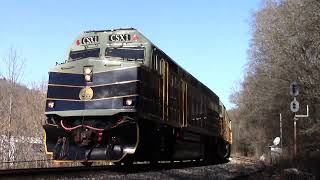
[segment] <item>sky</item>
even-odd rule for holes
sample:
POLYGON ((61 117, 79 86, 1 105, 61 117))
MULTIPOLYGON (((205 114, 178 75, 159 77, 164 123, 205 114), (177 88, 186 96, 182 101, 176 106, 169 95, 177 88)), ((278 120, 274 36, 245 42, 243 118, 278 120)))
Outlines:
MULTIPOLYGON (((159 1, 99 0, 84 1, 76 0, 50 0, 46 1, 36 0, 21 1, 17 0, 7 0, 1 2, 0 11, 1 22, 0 29, 0 58, 6 57, 11 47, 15 48, 22 59, 25 59, 24 74, 22 82, 26 84, 48 79, 48 71, 55 63, 64 61, 68 52, 68 48, 78 35, 84 31, 90 30, 113 29, 127 27, 132 27, 137 29, 175 61, 218 95, 228 109, 234 106, 229 101, 229 97, 235 88, 238 81, 242 79, 244 72, 244 66, 247 61, 247 52, 250 44, 251 32, 252 13, 260 8, 261 0, 193 0, 185 1, 163 0, 159 1)), ((5 71, 4 65, 0 60, 0 73, 5 71)))

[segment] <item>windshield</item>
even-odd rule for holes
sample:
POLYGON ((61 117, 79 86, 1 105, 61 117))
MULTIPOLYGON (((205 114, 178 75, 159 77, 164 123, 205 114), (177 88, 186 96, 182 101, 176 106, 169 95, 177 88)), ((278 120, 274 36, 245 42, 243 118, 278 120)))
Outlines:
POLYGON ((85 58, 92 57, 99 57, 100 53, 100 48, 97 48, 93 49, 89 49, 78 51, 71 51, 70 54, 70 60, 72 61, 85 58))
POLYGON ((107 58, 114 57, 123 59, 128 60, 143 60, 144 58, 144 50, 143 48, 139 48, 134 47, 130 48, 107 48, 105 54, 107 58))

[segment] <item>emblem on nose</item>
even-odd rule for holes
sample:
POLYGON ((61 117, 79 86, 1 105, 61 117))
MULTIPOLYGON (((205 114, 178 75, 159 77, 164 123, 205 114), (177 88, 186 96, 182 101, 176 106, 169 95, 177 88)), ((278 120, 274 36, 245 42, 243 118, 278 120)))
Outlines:
POLYGON ((88 87, 84 87, 83 90, 82 88, 79 94, 79 98, 82 100, 86 101, 91 100, 93 96, 93 92, 92 88, 88 87))

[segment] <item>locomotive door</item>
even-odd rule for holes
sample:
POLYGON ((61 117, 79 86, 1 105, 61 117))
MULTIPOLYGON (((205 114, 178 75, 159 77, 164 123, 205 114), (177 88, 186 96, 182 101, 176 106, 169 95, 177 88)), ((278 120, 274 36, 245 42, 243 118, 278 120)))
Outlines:
POLYGON ((162 112, 163 120, 168 121, 169 113, 169 87, 168 89, 169 83, 169 67, 169 63, 162 59, 161 62, 162 81, 162 112))
POLYGON ((181 99, 180 106, 180 115, 181 119, 180 120, 180 124, 184 127, 188 126, 187 125, 187 100, 188 102, 187 95, 187 84, 186 82, 182 80, 181 83, 181 93, 180 97, 181 95, 180 101, 181 99))

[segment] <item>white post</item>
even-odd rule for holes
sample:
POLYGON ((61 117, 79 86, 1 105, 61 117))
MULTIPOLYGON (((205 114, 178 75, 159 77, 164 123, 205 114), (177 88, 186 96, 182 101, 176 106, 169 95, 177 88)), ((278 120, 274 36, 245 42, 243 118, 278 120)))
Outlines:
POLYGON ((282 130, 282 116, 280 112, 280 143, 281 149, 283 147, 283 143, 282 130))
POLYGON ((294 119, 294 157, 296 157, 297 151, 297 143, 296 145, 297 138, 297 134, 296 130, 297 122, 295 121, 298 121, 298 118, 305 118, 309 117, 309 109, 307 104, 306 111, 307 109, 307 114, 303 115, 305 114, 299 115, 295 114, 294 119))
POLYGON ((296 123, 297 119, 295 117, 294 120, 294 157, 296 157, 297 151, 297 146, 296 142, 297 138, 296 131, 296 123))

